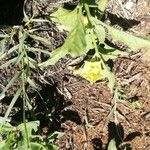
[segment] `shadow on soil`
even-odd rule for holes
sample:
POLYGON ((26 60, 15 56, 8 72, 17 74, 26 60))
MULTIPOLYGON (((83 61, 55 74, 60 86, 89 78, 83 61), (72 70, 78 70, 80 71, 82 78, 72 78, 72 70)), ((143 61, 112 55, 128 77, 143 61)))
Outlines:
MULTIPOLYGON (((47 85, 45 84, 40 86, 43 88, 39 91, 39 94, 35 92, 33 93, 29 93, 28 95, 31 101, 33 109, 30 111, 26 111, 26 118, 28 121, 39 120, 41 125, 41 129, 46 127, 48 131, 46 132, 62 131, 61 124, 66 121, 69 120, 76 123, 77 124, 82 124, 81 119, 79 115, 76 111, 70 110, 66 110, 65 108, 73 103, 69 101, 64 98, 64 96, 59 93, 58 92, 56 86, 57 85, 47 85)), ((12 122, 10 122, 14 125, 18 125, 21 121, 22 123, 23 109, 23 105, 22 101, 24 101, 20 98, 19 98, 16 103, 14 107, 15 109, 12 110, 10 115, 12 122)), ((7 107, 10 103, 13 97, 6 97, 1 101, 3 106, 5 106, 7 107)), ((8 109, 5 109, 2 115, 4 116, 4 112, 8 109)))
MULTIPOLYGON (((121 150, 126 148, 126 150, 132 150, 132 148, 130 144, 126 142, 129 142, 136 138, 137 136, 141 136, 141 133, 139 132, 135 132, 129 133, 125 138, 124 135, 125 137, 123 126, 120 124, 115 124, 114 122, 110 122, 108 125, 108 134, 109 140, 108 138, 108 143, 109 145, 109 142, 113 139, 115 139, 117 148, 119 149, 117 150, 121 150)), ((106 146, 108 147, 108 145, 106 146)))
POLYGON ((140 21, 128 19, 122 17, 118 17, 117 15, 107 12, 106 13, 103 19, 105 20, 109 20, 111 25, 117 25, 121 27, 122 28, 124 29, 122 30, 127 30, 133 27, 134 26, 139 24, 140 22, 140 21))
POLYGON ((103 144, 101 139, 99 138, 94 138, 93 140, 92 138, 92 143, 94 150, 102 150, 102 146, 103 144))
POLYGON ((21 24, 23 17, 23 8, 24 0, 1 0, 0 3, 0 25, 16 25, 21 24))

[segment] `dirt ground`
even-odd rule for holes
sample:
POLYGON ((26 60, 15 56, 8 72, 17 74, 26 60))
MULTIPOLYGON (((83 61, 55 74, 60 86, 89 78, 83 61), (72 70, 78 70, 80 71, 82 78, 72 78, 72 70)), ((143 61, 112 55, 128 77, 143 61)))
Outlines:
MULTIPOLYGON (((60 150, 103 150, 107 149, 108 144, 111 139, 115 138, 118 149, 123 150, 126 148, 126 150, 150 150, 150 49, 142 49, 130 54, 128 57, 121 57, 111 62, 112 70, 116 77, 119 84, 119 88, 123 90, 126 96, 125 100, 118 100, 117 105, 117 111, 108 116, 112 110, 111 102, 114 96, 110 92, 107 86, 107 81, 105 80, 97 82, 92 85, 87 81, 77 76, 75 76, 67 69, 67 63, 70 57, 60 60, 55 66, 47 68, 46 73, 46 78, 51 84, 42 83, 42 81, 39 81, 40 85, 40 93, 44 96, 44 101, 41 101, 37 94, 31 93, 30 97, 33 99, 36 106, 35 111, 36 116, 41 122, 41 128, 44 135, 56 130, 65 132, 64 136, 55 142, 58 146, 60 150), (47 106, 49 112, 45 112, 45 107, 43 103, 47 106)), ((119 29, 138 36, 150 37, 150 2, 145 0, 132 1, 130 4, 128 0, 119 5, 119 1, 110 0, 107 7, 104 18, 105 22, 119 29)), ((51 24, 51 30, 47 32, 53 37, 53 47, 57 47, 63 43, 66 34, 59 32, 55 25, 51 24)), ((16 104, 16 105, 11 116, 14 120, 13 124, 19 123, 20 119, 20 113, 19 109, 16 110, 20 104, 16 104)), ((0 70, 0 72, 3 77, 0 81, 0 86, 3 82, 3 79, 6 78, 10 79, 13 69, 4 71, 0 70)), ((1 115, 4 115, 6 109, 9 102, 4 99, 1 103, 0 110, 1 115)), ((10 100, 15 88, 11 91, 7 93, 10 100)), ((55 10, 52 5, 47 8, 51 12, 55 10)), ((36 80, 39 80, 37 72, 36 75, 36 80)), ((31 119, 29 115, 28 119, 31 119)), ((0 90, 2 90, 1 86, 0 90)))

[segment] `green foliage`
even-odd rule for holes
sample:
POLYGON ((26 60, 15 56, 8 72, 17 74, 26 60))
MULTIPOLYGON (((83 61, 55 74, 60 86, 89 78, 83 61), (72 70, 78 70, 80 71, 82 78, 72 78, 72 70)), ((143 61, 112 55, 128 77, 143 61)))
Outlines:
POLYGON ((142 107, 140 102, 138 100, 134 100, 136 101, 131 102, 130 107, 133 109, 140 109, 142 107))
MULTIPOLYGON (((56 138, 59 138, 63 136, 63 134, 59 132, 55 132, 46 137, 44 137, 38 134, 37 136, 36 134, 40 125, 39 121, 33 121, 26 123, 28 138, 29 136, 29 142, 27 146, 26 139, 26 134, 24 122, 16 127, 12 126, 11 124, 7 123, 0 128, 0 150, 9 150, 7 149, 14 150, 56 150, 58 149, 53 143, 56 138)), ((4 118, 0 117, 0 125, 2 125, 2 123, 4 120, 4 118)))
MULTIPOLYGON (((8 90, 16 83, 18 84, 18 88, 12 99, 4 116, 5 117, 0 119, 0 149, 2 150, 6 150, 11 149, 18 150, 22 149, 23 150, 32 149, 49 150, 49 149, 53 150, 57 149, 55 145, 52 144, 51 139, 49 140, 39 135, 36 135, 32 133, 37 131, 39 127, 39 121, 27 122, 26 117, 26 111, 27 109, 31 111, 33 110, 31 103, 31 102, 26 91, 28 90, 26 88, 28 84, 34 90, 38 92, 38 89, 34 80, 32 78, 31 80, 31 75, 32 71, 36 71, 38 68, 37 63, 38 65, 38 59, 35 60, 31 57, 30 52, 35 53, 33 54, 38 55, 39 53, 43 53, 49 56, 49 52, 38 48, 30 47, 30 44, 28 42, 29 38, 34 41, 38 41, 47 45, 51 45, 50 40, 36 35, 36 34, 33 33, 38 30, 36 29, 32 29, 22 26, 15 28, 12 29, 12 32, 7 34, 7 36, 1 36, 0 47, 0 61, 6 60, 7 56, 15 56, 12 58, 8 59, 8 61, 3 61, 6 63, 1 63, 0 65, 0 69, 6 69, 10 67, 18 66, 18 69, 14 75, 0 94, 0 100, 2 100, 7 95, 5 95, 8 90), (23 101, 23 107, 22 105, 23 111, 23 123, 19 125, 16 127, 14 127, 7 123, 7 121, 13 107, 18 99, 20 97, 23 101), (9 44, 9 42, 15 40, 13 39, 18 39, 14 42, 17 43, 11 47, 9 50, 7 44, 9 44)), ((30 21, 32 20, 28 20, 28 24, 30 27, 30 21)))
POLYGON ((113 42, 117 42, 121 43, 126 46, 127 46, 129 51, 137 50, 139 48, 150 47, 150 41, 145 39, 139 38, 119 30, 113 28, 106 24, 102 22, 99 18, 101 18, 103 14, 107 4, 107 0, 101 0, 96 3, 88 0, 83 0, 74 10, 61 8, 59 9, 51 15, 53 21, 58 22, 56 23, 62 24, 65 30, 70 31, 64 45, 53 51, 50 56, 50 59, 38 65, 44 67, 50 65, 54 65, 60 58, 65 57, 68 53, 73 57, 75 57, 83 55, 87 55, 87 52, 91 50, 96 53, 87 60, 86 59, 80 70, 76 71, 80 75, 91 82, 91 83, 95 82, 101 78, 99 73, 103 74, 104 77, 108 78, 108 85, 112 93, 115 83, 115 78, 106 63, 109 59, 113 59, 119 56, 123 56, 128 55, 128 53, 107 45, 105 42, 106 36, 109 35, 113 38, 113 42), (98 74, 94 74, 92 78, 92 74, 84 76, 81 72, 86 65, 88 60, 88 62, 96 63, 100 62, 97 69, 94 67, 92 72, 97 72, 98 74), (99 59, 95 59, 96 56, 99 59), (90 75, 91 81, 89 78, 90 75), (98 70, 99 67, 99 72, 98 70))
POLYGON ((119 42, 127 46, 128 46, 130 51, 134 51, 141 48, 150 48, 150 41, 149 39, 145 39, 140 37, 137 37, 123 31, 121 31, 112 27, 109 26, 94 18, 94 19, 96 23, 101 25, 107 28, 108 32, 111 36, 114 42, 119 42))
POLYGON ((103 14, 107 5, 108 1, 109 0, 100 0, 97 2, 98 8, 102 13, 103 14))
POLYGON ((69 31, 71 29, 65 43, 60 47, 52 52, 51 55, 51 59, 45 62, 40 64, 39 66, 43 66, 54 65, 59 59, 63 57, 67 54, 69 54, 73 57, 76 57, 85 54, 87 52, 86 49, 86 45, 85 34, 86 36, 84 29, 83 23, 82 16, 81 12, 77 12, 82 8, 79 9, 79 8, 72 11, 68 11, 64 9, 61 8, 57 13, 54 13, 54 17, 55 15, 58 19, 60 23, 64 23, 69 31), (73 25, 71 21, 70 23, 71 18, 75 18, 72 20, 76 20, 75 21, 73 25), (60 16, 59 17, 60 12, 62 15, 60 16), (66 15, 63 15, 64 13, 66 15), (67 12, 69 13, 66 13, 67 12))
POLYGON ((126 95, 125 95, 123 90, 118 86, 117 86, 114 91, 112 100, 111 101, 111 109, 107 116, 108 121, 110 118, 111 117, 114 115, 114 119, 116 124, 118 123, 117 119, 118 121, 117 117, 119 117, 125 119, 129 124, 129 120, 127 118, 117 106, 118 103, 121 102, 125 102, 126 98, 126 95))
MULTIPOLYGON (((81 66, 77 66, 74 71, 74 74, 77 74, 86 79, 92 84, 102 79, 107 78, 108 80, 108 85, 111 91, 114 95, 112 101, 112 108, 108 116, 109 117, 112 113, 123 116, 117 109, 117 101, 125 98, 122 92, 115 86, 116 80, 107 63, 108 60, 117 58, 119 56, 127 56, 129 51, 134 51, 140 48, 150 47, 150 40, 134 36, 109 26, 101 21, 101 19, 104 13, 108 0, 100 0, 96 2, 89 0, 82 0, 73 10, 69 9, 61 8, 49 16, 52 20, 63 27, 63 29, 67 31, 68 35, 63 45, 49 53, 49 51, 33 47, 28 43, 28 39, 43 43, 48 46, 51 46, 50 39, 44 38, 37 35, 34 33, 39 29, 33 29, 29 27, 32 22, 49 22, 48 20, 34 19, 34 16, 29 18, 24 11, 24 17, 25 25, 14 28, 11 33, 0 35, 0 62, 9 55, 15 54, 15 56, 4 63, 0 65, 0 69, 6 69, 10 66, 19 66, 19 70, 14 75, 7 85, 0 94, 0 101, 4 98, 6 93, 16 82, 19 83, 18 88, 5 114, 4 118, 0 118, 0 149, 5 150, 11 149, 18 150, 22 149, 23 150, 37 149, 44 150, 54 150, 58 148, 53 143, 55 138, 59 138, 63 134, 56 132, 46 137, 37 134, 40 125, 38 121, 27 122, 25 112, 26 114, 25 107, 29 110, 33 110, 30 100, 26 91, 26 85, 29 84, 32 89, 38 92, 38 89, 35 82, 31 77, 32 70, 36 70, 40 67, 41 69, 49 65, 53 65, 60 59, 69 54, 74 57, 86 56, 81 66), (8 118, 13 107, 20 96, 23 101, 23 123, 15 127, 7 122, 8 118), (112 42, 118 42, 128 47, 128 52, 108 45, 105 41, 108 35, 112 38, 112 42), (50 57, 47 61, 41 62, 33 58, 29 55, 30 51, 34 54, 41 53, 45 54, 50 57), (8 50, 6 44, 14 38, 18 40, 15 45, 8 50)), ((111 140, 108 147, 108 150, 116 150, 115 141, 111 140)), ((134 108, 139 108, 140 104, 134 102, 134 108)))
POLYGON ((109 143, 107 150, 117 150, 116 143, 115 139, 112 139, 109 143))
POLYGON ((65 30, 70 31, 74 28, 75 28, 76 25, 78 25, 78 11, 77 13, 78 9, 79 8, 77 8, 72 11, 73 10, 68 10, 61 7, 62 8, 58 9, 59 10, 55 12, 49 17, 54 21, 62 24, 65 29, 65 30))

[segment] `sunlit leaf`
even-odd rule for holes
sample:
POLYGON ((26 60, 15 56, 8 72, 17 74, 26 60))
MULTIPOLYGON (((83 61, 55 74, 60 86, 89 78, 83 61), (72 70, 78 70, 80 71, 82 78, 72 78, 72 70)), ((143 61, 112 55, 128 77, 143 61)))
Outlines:
POLYGON ((92 29, 87 29, 86 32, 86 37, 85 35, 86 43, 86 49, 87 51, 91 49, 95 49, 94 48, 93 40, 92 39, 96 40, 96 37, 93 33, 92 29))
POLYGON ((116 143, 115 139, 113 139, 109 142, 107 150, 117 150, 116 143))
POLYGON ((18 89, 13 98, 11 101, 11 102, 5 114, 4 118, 4 122, 2 123, 2 127, 4 125, 13 107, 19 97, 21 93, 22 89, 18 89))
POLYGON ((2 126, 0 129, 0 133, 1 135, 4 134, 11 132, 13 130, 13 126, 9 123, 8 122, 4 125, 3 126, 3 122, 5 122, 5 118, 4 117, 0 117, 0 126, 2 126))
POLYGON ((108 87, 110 88, 111 92, 112 93, 113 93, 113 89, 115 85, 116 79, 115 80, 115 75, 111 72, 109 67, 107 65, 103 64, 103 73, 104 73, 108 80, 108 87))
MULTIPOLYGON (((36 132, 37 131, 40 124, 40 122, 38 121, 31 121, 27 123, 26 123, 28 131, 28 134, 31 135, 32 134, 32 130, 34 130, 36 132)), ((19 125, 18 128, 19 129, 22 131, 26 130, 24 128, 24 123, 23 123, 19 125)))
POLYGON ((107 3, 108 5, 108 0, 100 0, 96 3, 98 4, 98 8, 102 13, 103 15, 105 8, 106 10, 107 3))
POLYGON ((82 21, 78 16, 77 24, 75 28, 70 32, 63 46, 60 47, 52 52, 51 55, 50 59, 45 62, 44 62, 40 64, 39 65, 39 66, 43 66, 54 65, 59 59, 64 57, 66 54, 70 54, 72 57, 76 57, 86 53, 87 52, 86 49, 86 43, 84 27, 82 21))
POLYGON ((120 30, 114 28, 102 22, 95 18, 91 19, 94 20, 95 23, 103 26, 107 28, 109 34, 111 35, 113 42, 119 42, 129 47, 130 50, 132 51, 136 50, 140 48, 150 47, 150 41, 149 39, 145 39, 140 37, 137 37, 135 36, 120 30))
POLYGON ((104 60, 107 61, 111 59, 114 59, 120 56, 120 57, 123 56, 127 56, 130 54, 126 51, 122 51, 115 48, 111 47, 106 44, 105 43, 104 48, 100 49, 101 54, 102 54, 104 60))
POLYGON ((141 107, 141 105, 139 101, 137 100, 132 102, 131 101, 130 107, 133 109, 140 109, 141 107))
POLYGON ((95 23, 95 28, 94 29, 95 33, 97 36, 100 43, 104 43, 106 36, 105 30, 103 26, 99 25, 96 25, 95 23))
POLYGON ((67 49, 63 49, 65 48, 63 46, 59 48, 52 51, 50 59, 48 59, 48 60, 44 62, 39 64, 39 66, 44 66, 45 67, 49 65, 53 65, 61 58, 65 57, 65 56, 67 53, 67 49))
POLYGON ((0 34, 0 38, 6 38, 11 37, 7 34, 0 34))
POLYGON ((52 20, 61 24, 63 25, 65 26, 63 26, 65 30, 71 31, 77 24, 77 19, 78 13, 77 15, 78 11, 77 7, 73 10, 71 10, 65 9, 61 7, 62 8, 60 8, 55 12, 51 14, 51 18, 52 20))

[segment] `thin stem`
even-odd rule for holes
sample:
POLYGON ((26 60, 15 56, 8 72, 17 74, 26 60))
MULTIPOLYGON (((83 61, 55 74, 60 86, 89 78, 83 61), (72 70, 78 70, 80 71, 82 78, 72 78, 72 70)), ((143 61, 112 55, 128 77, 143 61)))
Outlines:
MULTIPOLYGON (((21 61, 22 68, 21 79, 21 86, 22 90, 23 94, 22 92, 23 96, 23 119, 25 130, 26 137, 26 141, 24 142, 27 142, 27 146, 30 147, 29 143, 29 139, 27 130, 26 119, 26 93, 25 84, 26 74, 25 65, 24 56, 23 59, 21 61)), ((26 50, 24 48, 24 44, 23 44, 25 39, 23 34, 20 40, 20 44, 19 49, 20 53, 22 53, 26 50)), ((25 53, 26 55, 26 52, 25 53)))

